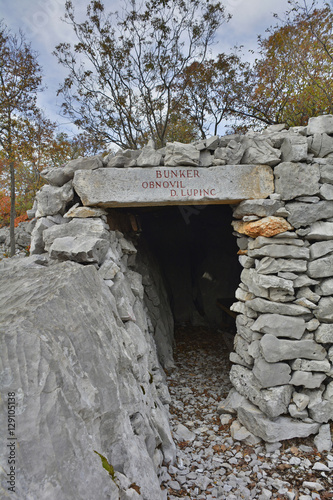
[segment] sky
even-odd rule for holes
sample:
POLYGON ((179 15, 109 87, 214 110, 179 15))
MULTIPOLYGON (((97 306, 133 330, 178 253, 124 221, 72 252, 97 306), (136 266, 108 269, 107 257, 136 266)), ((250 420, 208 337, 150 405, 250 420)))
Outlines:
MULTIPOLYGON (((75 129, 69 122, 68 118, 62 117, 60 112, 61 98, 56 96, 57 90, 67 74, 65 69, 57 63, 57 58, 52 53, 56 45, 61 42, 75 43, 75 37, 70 26, 62 21, 65 10, 65 0, 0 0, 0 17, 12 32, 16 33, 21 29, 34 50, 39 54, 38 59, 39 63, 43 68, 45 91, 39 95, 39 105, 44 111, 48 118, 58 123, 59 131, 64 131, 72 134, 75 129)), ((272 14, 277 13, 281 18, 288 9, 288 0, 224 0, 225 9, 232 15, 232 19, 221 27, 217 35, 216 44, 212 49, 217 52, 228 52, 236 45, 244 45, 244 52, 257 49, 257 36, 260 34, 264 35, 268 27, 277 23, 272 14)), ((84 16, 88 0, 71 0, 78 14, 84 16)), ((105 8, 114 11, 121 4, 121 0, 104 0, 105 8)), ((329 1, 333 4, 333 0, 329 1)))

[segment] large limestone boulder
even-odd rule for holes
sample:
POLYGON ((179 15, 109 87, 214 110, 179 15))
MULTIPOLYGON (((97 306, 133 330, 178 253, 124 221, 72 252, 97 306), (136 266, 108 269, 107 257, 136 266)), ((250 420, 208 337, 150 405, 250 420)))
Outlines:
MULTIPOLYGON (((8 262, 1 272, 0 309, 0 367, 1 379, 0 426, 7 430, 7 393, 15 393, 16 407, 16 491, 9 496, 14 499, 77 500, 133 498, 133 488, 122 491, 122 485, 136 484, 140 489, 143 499, 156 500, 162 498, 156 468, 162 460, 173 461, 174 449, 167 421, 167 412, 159 397, 157 384, 163 385, 154 345, 149 336, 143 305, 141 305, 142 329, 132 322, 133 328, 125 327, 119 316, 110 290, 94 266, 84 266, 71 262, 55 264, 50 267, 33 266, 34 257, 8 262), (101 459, 93 450, 103 455, 116 470, 115 482, 102 465, 101 459)), ((0 442, 1 497, 7 497, 6 480, 8 451, 6 439, 0 442)))
POLYGON ((311 195, 317 194, 319 191, 319 180, 320 176, 319 165, 316 164, 310 165, 303 163, 284 162, 279 164, 274 170, 275 180, 275 192, 281 194, 283 200, 290 200, 298 196, 311 195))

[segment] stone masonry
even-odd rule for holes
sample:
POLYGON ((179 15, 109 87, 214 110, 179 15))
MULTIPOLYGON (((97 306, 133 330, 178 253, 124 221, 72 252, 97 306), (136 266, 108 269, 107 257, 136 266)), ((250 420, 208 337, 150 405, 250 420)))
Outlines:
MULTIPOLYGON (((141 448, 155 475, 163 459, 172 462, 174 452, 167 423, 168 395, 154 349, 155 342, 161 364, 166 368, 172 368, 172 322, 164 292, 155 287, 149 267, 135 268, 136 247, 119 232, 110 231, 108 223, 109 207, 142 205, 151 200, 152 205, 229 203, 233 206, 233 229, 239 248, 239 260, 243 268, 232 311, 237 313, 237 333, 230 359, 233 364, 230 375, 234 388, 221 410, 228 412, 228 406, 237 409, 239 422, 255 435, 269 442, 312 435, 327 428, 333 414, 333 115, 311 118, 307 127, 287 128, 283 125, 269 127, 263 132, 212 138, 187 145, 174 142, 157 151, 151 142, 141 151, 127 151, 71 161, 64 168, 48 168, 41 174, 49 183, 40 190, 30 215, 36 218, 31 241, 31 256, 27 262, 39 276, 43 265, 50 284, 42 286, 43 300, 52 301, 52 281, 61 289, 66 287, 68 273, 89 288, 91 281, 95 294, 100 282, 103 289, 103 302, 98 307, 105 308, 105 301, 110 300, 110 318, 121 330, 113 336, 121 343, 122 336, 130 354, 125 354, 114 375, 125 379, 114 390, 115 399, 120 399, 119 423, 124 414, 131 431, 124 445, 120 438, 116 452, 104 445, 110 459, 114 460, 124 475, 123 499, 136 497, 130 482, 136 481, 146 493, 152 485, 145 478, 134 475, 129 436, 137 435, 137 450, 141 448), (136 400, 137 412, 129 414, 132 396, 136 400), (175 184, 166 186, 156 184, 162 177, 175 184), (149 347, 149 359, 145 358, 144 341, 149 347), (121 463, 125 446, 127 463, 121 463), (126 381, 130 372, 134 384, 126 381)), ((106 397, 107 392, 97 386, 89 392, 91 400, 106 397)), ((83 349, 82 355, 92 373, 99 360, 89 362, 88 350, 83 349)), ((89 419, 94 406, 87 400, 84 420, 95 426, 89 419)), ((57 398, 58 381, 49 379, 52 397, 57 398)), ((79 402, 73 410, 78 423, 82 416, 79 402)), ((88 318, 95 332, 95 320, 87 304, 88 318)), ((69 350, 64 343, 64 351, 57 354, 61 363, 69 350)), ((67 357, 76 374, 78 360, 67 357)), ((75 295, 75 284, 68 290, 68 301, 75 295)), ((61 343, 66 341, 54 322, 54 327, 61 343)), ((99 439, 106 439, 99 427, 95 432, 99 439)), ((119 498, 114 487, 107 498, 119 498)), ((9 286, 13 273, 9 268, 6 277, 9 286)), ((76 396, 66 384, 65 395, 76 396)), ((109 374, 104 372, 103 384, 107 387, 109 374)), ((23 328, 18 316, 13 312, 12 317, 23 328)), ((61 480, 55 479, 55 488, 61 488, 61 480)), ((15 294, 21 297, 20 287, 16 285, 15 294)), ((53 480, 50 475, 50 483, 44 485, 46 493, 53 480)), ((144 493, 143 498, 153 498, 152 494, 144 493)), ((10 363, 6 377, 10 379, 10 363)), ((40 472, 35 464, 36 478, 40 472)), ((24 328, 29 328, 31 316, 24 328)), ((41 335, 37 342, 46 341, 41 335)), ((83 431, 89 434, 89 426, 83 431)))
POLYGON ((42 174, 50 183, 37 196, 36 213, 38 221, 34 230, 31 248, 32 254, 47 251, 52 258, 83 260, 102 264, 107 251, 103 246, 103 236, 100 229, 83 235, 82 224, 91 216, 96 222, 107 213, 107 207, 157 204, 233 203, 234 229, 239 247, 239 259, 243 270, 233 309, 237 314, 237 333, 231 360, 233 364, 230 376, 236 391, 249 401, 238 410, 238 418, 252 433, 268 441, 308 436, 315 433, 332 419, 333 411, 333 124, 333 115, 310 118, 308 127, 293 127, 288 130, 284 125, 270 126, 261 133, 249 132, 245 135, 217 136, 188 145, 173 143, 158 151, 151 142, 139 152, 128 150, 106 156, 69 162, 63 169, 48 169, 42 174), (73 190, 81 196, 81 202, 68 210, 73 190), (47 190, 52 190, 53 203, 45 202, 51 198, 42 194, 47 190), (168 182, 168 186, 155 185, 159 180, 168 182), (60 224, 55 224, 54 217, 61 218, 60 224))

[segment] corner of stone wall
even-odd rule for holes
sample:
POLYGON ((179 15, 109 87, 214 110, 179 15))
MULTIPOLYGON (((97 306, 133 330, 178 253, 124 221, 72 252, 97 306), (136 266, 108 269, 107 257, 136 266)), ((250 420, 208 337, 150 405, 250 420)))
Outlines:
POLYGON ((330 449, 331 441, 329 424, 333 414, 333 185, 333 116, 329 115, 310 119, 308 127, 281 128, 269 127, 260 137, 278 152, 281 161, 274 165, 275 191, 269 198, 243 201, 233 211, 233 225, 239 248, 239 260, 243 268, 240 285, 235 295, 238 300, 231 308, 238 313, 234 352, 229 356, 233 364, 230 375, 233 384, 240 397, 231 396, 238 413, 238 420, 255 435, 269 442, 308 436, 319 432, 326 437, 326 449, 330 449))

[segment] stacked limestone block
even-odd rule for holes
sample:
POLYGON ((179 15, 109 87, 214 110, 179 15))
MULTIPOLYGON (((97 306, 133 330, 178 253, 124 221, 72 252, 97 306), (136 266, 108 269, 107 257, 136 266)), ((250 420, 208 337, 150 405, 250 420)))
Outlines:
POLYGON ((308 128, 277 132, 275 127, 270 127, 264 134, 281 153, 281 162, 274 167, 275 193, 265 200, 242 201, 234 210, 234 226, 239 246, 239 260, 243 267, 240 285, 236 293, 237 302, 232 309, 237 312, 237 333, 231 360, 234 364, 230 376, 236 390, 242 397, 237 404, 239 421, 254 434, 269 442, 320 433, 326 436, 327 447, 330 446, 329 422, 333 416, 333 181, 333 115, 310 119, 308 128))

